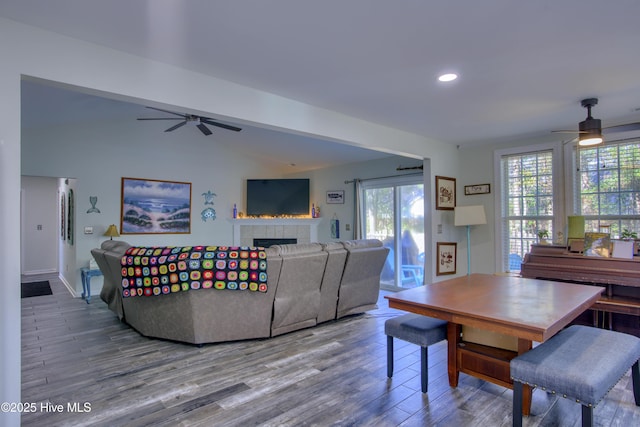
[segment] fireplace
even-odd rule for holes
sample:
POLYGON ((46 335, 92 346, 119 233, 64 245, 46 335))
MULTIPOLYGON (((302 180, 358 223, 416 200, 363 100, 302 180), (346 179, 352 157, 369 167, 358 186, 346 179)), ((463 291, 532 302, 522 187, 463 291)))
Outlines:
POLYGON ((322 219, 318 218, 239 218, 237 219, 231 219, 233 226, 233 244, 236 246, 256 246, 253 239, 295 239, 295 243, 309 243, 318 241, 318 233, 317 228, 322 219))
POLYGON ((258 247, 269 247, 273 245, 292 244, 298 243, 296 238, 253 238, 253 246, 258 247))

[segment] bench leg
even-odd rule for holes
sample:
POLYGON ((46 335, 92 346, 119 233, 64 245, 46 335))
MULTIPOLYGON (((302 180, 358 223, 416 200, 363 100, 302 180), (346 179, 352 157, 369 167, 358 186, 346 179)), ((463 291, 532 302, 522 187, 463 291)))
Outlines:
POLYGON ((428 347, 421 347, 421 387, 422 393, 427 393, 428 389, 428 347))
POLYGON ((517 381, 513 381, 513 404, 512 423, 513 427, 522 427, 522 413, 523 391, 523 384, 517 381))
POLYGON ((640 361, 636 361, 632 367, 632 380, 634 397, 636 406, 640 406, 640 364, 639 366, 640 361))
POLYGON ((585 405, 581 405, 582 407, 582 427, 592 427, 593 425, 593 407, 592 407, 585 405))
POLYGON ((389 335, 387 337, 387 374, 388 378, 392 378, 394 368, 393 363, 394 365, 393 358, 393 337, 389 335))

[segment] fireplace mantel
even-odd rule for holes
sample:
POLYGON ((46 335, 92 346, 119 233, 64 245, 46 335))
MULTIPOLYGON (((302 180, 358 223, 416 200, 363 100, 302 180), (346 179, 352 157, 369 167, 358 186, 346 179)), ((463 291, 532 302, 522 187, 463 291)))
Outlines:
POLYGON ((296 238, 299 243, 318 242, 318 226, 322 219, 320 218, 239 218, 230 220, 233 225, 233 244, 239 246, 251 246, 253 243, 253 238, 296 238))

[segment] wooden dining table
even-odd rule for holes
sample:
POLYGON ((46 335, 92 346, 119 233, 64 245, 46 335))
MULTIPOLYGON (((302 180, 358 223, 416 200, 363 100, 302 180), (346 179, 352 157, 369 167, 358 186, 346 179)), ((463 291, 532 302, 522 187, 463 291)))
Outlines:
MULTIPOLYGON (((472 274, 402 291, 387 296, 389 307, 448 321, 448 375, 450 386, 457 387, 460 372, 474 376, 513 389, 509 365, 511 359, 531 349, 534 342, 544 342, 569 324, 597 301, 605 288, 597 286, 486 274, 472 274), (517 337, 517 351, 463 341, 462 325, 502 334, 517 337)), ((532 388, 525 387, 523 398, 523 415, 530 415, 532 388)))

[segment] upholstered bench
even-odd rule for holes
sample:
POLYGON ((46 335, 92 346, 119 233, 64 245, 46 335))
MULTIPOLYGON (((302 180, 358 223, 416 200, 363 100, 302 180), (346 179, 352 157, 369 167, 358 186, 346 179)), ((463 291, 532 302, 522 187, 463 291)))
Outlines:
POLYGON ((428 346, 446 339, 447 333, 447 323, 448 322, 416 314, 410 313, 390 319, 385 322, 385 333, 387 336, 387 375, 390 379, 393 374, 393 337, 421 346, 421 389, 424 394, 428 389, 428 346))
POLYGON ((635 404, 640 407, 640 373, 638 361, 640 357, 640 339, 634 336, 613 331, 584 326, 574 325, 560 332, 552 338, 529 351, 511 360, 510 364, 511 376, 514 382, 513 405, 513 426, 522 426, 522 399, 523 383, 528 385, 573 399, 582 405, 582 426, 593 426, 593 409, 627 372, 631 367, 635 404))

